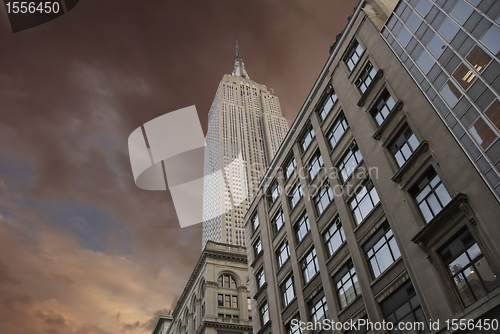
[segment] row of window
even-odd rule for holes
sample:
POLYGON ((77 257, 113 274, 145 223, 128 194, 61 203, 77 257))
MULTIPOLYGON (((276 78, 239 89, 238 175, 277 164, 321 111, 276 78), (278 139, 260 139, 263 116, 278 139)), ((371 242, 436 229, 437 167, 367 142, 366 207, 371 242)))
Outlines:
POLYGON ((238 296, 230 295, 218 294, 218 306, 222 307, 233 308, 238 308, 238 296))

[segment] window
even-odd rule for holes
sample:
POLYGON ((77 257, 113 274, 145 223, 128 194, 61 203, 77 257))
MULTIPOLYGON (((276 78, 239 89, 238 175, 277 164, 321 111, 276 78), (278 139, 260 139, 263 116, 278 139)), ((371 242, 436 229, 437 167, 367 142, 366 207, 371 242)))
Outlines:
POLYGON ((335 92, 331 86, 330 85, 328 89, 331 91, 328 94, 326 98, 323 102, 320 109, 318 111, 321 121, 322 121, 326 118, 333 106, 337 100, 337 96, 335 92))
POLYGON ((363 47, 356 41, 355 40, 351 48, 347 54, 347 56, 345 60, 348 67, 351 72, 355 66, 358 62, 362 55, 364 51, 363 47))
POLYGON ((257 274, 256 276, 257 286, 259 289, 264 285, 265 281, 264 269, 262 268, 257 274))
POLYGON ((268 306, 267 302, 259 308, 259 312, 261 320, 261 325, 264 326, 269 320, 269 315, 268 306))
POLYGON ((253 246, 254 250, 254 254, 256 258, 260 253, 261 253, 262 249, 261 241, 259 237, 253 246))
POLYGON ((268 190, 269 196, 271 203, 274 203, 279 196, 280 192, 278 183, 276 181, 272 183, 268 190))
POLYGON ((318 215, 319 216, 323 213, 326 208, 333 200, 333 192, 328 182, 329 181, 325 181, 319 189, 318 194, 313 198, 314 202, 318 215))
POLYGON ((343 267, 333 278, 336 288, 337 295, 339 302, 340 308, 342 309, 348 304, 355 299, 356 296, 360 294, 361 291, 354 267, 351 262, 343 267))
POLYGON ((302 191, 300 184, 301 183, 297 180, 296 184, 294 186, 288 196, 289 201, 290 205, 290 207, 293 211, 294 206, 295 207, 302 197, 303 196, 302 191))
POLYGON ((303 274, 304 282, 304 284, 308 283, 313 276, 319 271, 319 267, 315 249, 313 247, 301 261, 301 266, 303 274))
POLYGON ((343 112, 342 111, 333 125, 330 129, 327 134, 327 138, 330 144, 331 149, 333 149, 337 144, 340 139, 345 132, 348 126, 348 124, 346 120, 343 112))
POLYGON ((355 83, 356 87, 362 92, 360 93, 365 93, 365 92, 372 82, 376 75, 377 71, 369 61, 358 78, 355 83))
POLYGON ((276 251, 276 255, 278 264, 278 269, 282 267, 282 266, 290 256, 289 248, 287 240, 285 239, 280 245, 276 251))
POLYGON ((326 300, 326 298, 323 291, 319 293, 314 297, 313 298, 309 304, 310 312, 310 318, 312 322, 316 323, 328 318, 328 308, 326 300))
POLYGON ((353 147, 349 149, 340 161, 339 165, 337 167, 340 172, 341 179, 344 183, 354 171, 363 158, 357 146, 354 141, 351 145, 353 147))
POLYGON ((371 267, 374 278, 379 277, 381 273, 385 271, 388 267, 400 257, 400 252, 388 223, 386 221, 382 226, 363 247, 371 267))
POLYGON ((237 288, 235 279, 232 276, 228 275, 220 275, 218 279, 218 287, 222 288, 235 289, 237 288))
POLYGON ((447 245, 439 251, 439 253, 454 283, 456 290, 459 295, 462 302, 465 307, 470 305, 487 294, 491 290, 498 286, 500 282, 496 276, 492 271, 490 266, 484 257, 482 252, 470 233, 466 228, 461 232, 447 245))
POLYGON ((342 224, 339 217, 335 217, 334 221, 327 231, 326 231, 324 235, 325 243, 327 247, 327 251, 328 257, 331 257, 343 243, 346 240, 342 224))
POLYGON ((283 300, 283 303, 284 307, 288 306, 291 301, 295 298, 295 294, 294 279, 293 274, 286 279, 284 283, 281 284, 280 288, 283 300))
POLYGON ((300 321, 300 318, 298 314, 285 326, 286 332, 285 330, 286 334, 301 334, 302 332, 299 325, 300 321))
POLYGON ((300 139, 300 144, 304 152, 306 151, 313 139, 315 135, 314 128, 313 130, 312 125, 309 124, 309 125, 301 140, 300 139))
POLYGON ((247 297, 247 305, 249 313, 251 314, 251 298, 249 297, 247 297))
POLYGON ((296 223, 294 227, 297 243, 300 243, 310 229, 310 227, 307 213, 305 211, 304 214, 300 217, 298 222, 296 223))
POLYGON ((389 149, 391 153, 395 158, 397 162, 399 167, 403 166, 403 165, 410 157, 419 145, 419 142, 409 126, 405 124, 405 126, 401 132, 391 145, 389 149))
POLYGON ((224 305, 223 296, 224 298, 223 294, 218 294, 218 306, 223 307, 224 305))
POLYGON ((313 157, 311 159, 308 164, 308 168, 309 178, 311 182, 316 176, 323 165, 323 159, 319 151, 317 151, 313 157))
POLYGON ((231 296, 229 295, 225 295, 225 307, 230 308, 231 306, 231 296))
POLYGON ((451 200, 451 198, 446 190, 439 177, 432 167, 417 184, 410 189, 410 193, 415 199, 425 220, 427 223, 439 213, 451 200))
POLYGON ((259 226, 259 221, 258 214, 255 214, 251 219, 252 227, 252 231, 253 229, 254 233, 259 226))
POLYGON ((271 222, 273 229, 274 235, 276 235, 281 228, 282 228, 284 224, 284 220, 283 211, 280 209, 273 218, 271 222))
POLYGON ((480 47, 476 45, 470 52, 467 56, 466 58, 469 62, 477 71, 477 72, 481 73, 485 70, 484 69, 488 64, 491 60, 491 57, 484 52, 480 47))
POLYGON ((290 179, 289 178, 295 169, 296 167, 296 162, 294 157, 292 156, 288 162, 285 167, 285 178, 288 179, 290 179))
POLYGON ((387 117, 394 107, 396 103, 393 98, 387 90, 384 90, 379 99, 374 107, 370 112, 373 117, 378 125, 380 126, 387 117))
POLYGON ((379 198, 375 188, 372 181, 369 178, 365 183, 362 188, 358 190, 355 196, 351 199, 349 203, 350 207, 355 219, 356 224, 359 225, 368 215, 372 210, 379 202, 379 198))
POLYGON ((238 296, 232 296, 232 307, 234 308, 238 308, 238 296))
MULTIPOLYGON (((410 280, 402 286, 379 304, 380 305, 384 318, 388 323, 393 323, 396 330, 398 327, 398 323, 412 323, 418 326, 413 329, 412 333, 429 333, 429 329, 427 327, 427 322, 424 315, 417 296, 410 280)), ((407 333, 401 331, 395 330, 394 333, 407 333)))

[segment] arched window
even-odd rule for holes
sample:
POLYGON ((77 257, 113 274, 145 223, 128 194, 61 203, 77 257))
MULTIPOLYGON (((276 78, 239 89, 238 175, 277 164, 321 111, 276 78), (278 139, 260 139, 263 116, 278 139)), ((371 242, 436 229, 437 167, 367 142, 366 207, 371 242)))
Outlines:
POLYGON ((219 276, 218 281, 218 287, 221 288, 236 289, 237 287, 236 281, 233 277, 233 276, 226 274, 219 276))

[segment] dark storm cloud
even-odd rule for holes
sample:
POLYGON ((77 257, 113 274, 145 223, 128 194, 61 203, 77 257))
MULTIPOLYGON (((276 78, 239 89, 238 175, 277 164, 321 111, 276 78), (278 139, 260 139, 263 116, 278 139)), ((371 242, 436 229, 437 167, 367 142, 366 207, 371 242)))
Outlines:
POLYGON ((205 130, 207 114, 221 77, 232 70, 235 36, 240 40, 240 50, 251 78, 272 88, 280 99, 282 109, 290 125, 328 57, 328 47, 347 22, 347 18, 357 1, 230 1, 226 0, 170 2, 162 1, 111 1, 83 0, 70 13, 41 26, 14 34, 6 22, 4 7, 0 8, 0 208, 0 332, 15 333, 57 332, 57 324, 65 325, 64 333, 113 333, 132 326, 140 333, 150 332, 158 310, 166 313, 165 307, 173 307, 201 252, 201 226, 180 229, 169 193, 143 191, 134 186, 127 151, 127 137, 138 126, 164 113, 195 104, 205 130), (109 220, 103 230, 92 227, 91 214, 83 217, 75 208, 80 206, 109 213, 109 220), (86 238, 99 238, 107 245, 103 250, 88 249, 86 238), (127 233, 113 233, 117 225, 127 233))

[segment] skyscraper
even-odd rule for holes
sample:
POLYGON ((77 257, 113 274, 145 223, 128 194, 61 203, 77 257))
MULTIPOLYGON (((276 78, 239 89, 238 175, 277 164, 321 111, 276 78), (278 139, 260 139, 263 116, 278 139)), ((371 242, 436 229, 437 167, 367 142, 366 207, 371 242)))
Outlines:
POLYGON ((224 75, 219 85, 209 113, 204 169, 205 175, 203 213, 203 248, 208 240, 237 245, 245 245, 243 218, 258 188, 261 177, 277 151, 288 130, 286 119, 282 115, 279 100, 267 87, 250 79, 236 43, 236 53, 232 75, 224 75))

